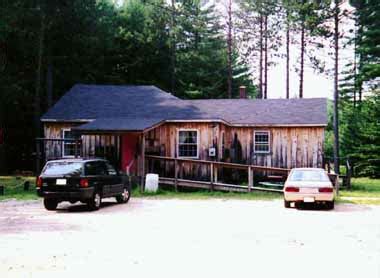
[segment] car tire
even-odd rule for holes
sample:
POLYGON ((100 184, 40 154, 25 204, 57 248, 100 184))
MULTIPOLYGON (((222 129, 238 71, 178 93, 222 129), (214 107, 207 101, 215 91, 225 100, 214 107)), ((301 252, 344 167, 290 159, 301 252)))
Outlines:
POLYGON ((330 201, 332 202, 327 202, 326 204, 326 208, 329 210, 333 210, 335 206, 334 201, 330 201))
POLYGON ((127 203, 129 201, 131 194, 131 192, 129 188, 124 188, 122 194, 116 196, 116 199, 117 203, 127 203))
POLYGON ((54 199, 47 199, 45 198, 43 202, 44 202, 44 205, 45 209, 49 210, 50 211, 56 210, 56 209, 58 205, 58 201, 54 199))
POLYGON ((87 204, 88 208, 92 211, 97 210, 100 208, 102 200, 101 201, 101 196, 100 192, 95 192, 93 198, 88 201, 87 204))
POLYGON ((284 200, 284 207, 286 208, 290 208, 290 206, 291 202, 289 201, 284 200))

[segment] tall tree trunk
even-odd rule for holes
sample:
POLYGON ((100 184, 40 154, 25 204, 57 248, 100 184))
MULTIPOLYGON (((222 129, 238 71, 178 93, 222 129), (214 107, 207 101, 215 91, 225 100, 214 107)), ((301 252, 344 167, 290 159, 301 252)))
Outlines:
POLYGON ((303 19, 301 29, 301 55, 300 68, 300 72, 299 91, 299 98, 303 98, 304 76, 304 65, 305 39, 305 23, 303 19))
POLYGON ((286 98, 289 99, 289 97, 290 91, 289 93, 290 87, 290 26, 289 19, 289 14, 287 11, 287 22, 286 41, 286 98))
POLYGON ((174 96, 176 94, 175 90, 176 82, 176 37, 174 29, 175 27, 175 0, 171 0, 171 34, 170 38, 171 50, 171 92, 174 96))
POLYGON ((262 98, 267 99, 267 95, 268 79, 268 19, 267 15, 265 15, 264 20, 264 54, 265 52, 264 61, 264 97, 262 98))
POLYGON ((356 31, 355 31, 354 48, 354 60, 353 64, 354 78, 353 97, 353 107, 356 108, 357 96, 357 66, 356 55, 357 51, 356 46, 356 31))
POLYGON ((47 99, 47 106, 48 110, 52 105, 53 101, 53 78, 52 74, 53 68, 52 64, 51 55, 49 55, 47 59, 47 68, 46 81, 47 99))
POLYGON ((334 42, 335 54, 334 61, 335 59, 334 72, 334 128, 334 167, 335 173, 339 174, 339 120, 338 107, 339 102, 338 79, 338 69, 339 63, 338 65, 339 51, 339 0, 335 0, 334 23, 334 42))
POLYGON ((228 21, 227 26, 228 24, 227 44, 227 48, 228 54, 227 52, 228 58, 227 56, 228 62, 228 81, 227 79, 228 85, 228 89, 227 94, 228 92, 228 98, 232 98, 232 0, 229 0, 228 7, 228 21))
POLYGON ((260 46, 259 63, 259 89, 258 98, 262 98, 263 96, 263 17, 264 16, 260 15, 260 33, 259 42, 260 46))
POLYGON ((43 7, 40 7, 41 11, 41 17, 39 37, 38 48, 38 56, 37 61, 36 80, 35 88, 34 105, 34 116, 35 134, 38 138, 40 135, 40 125, 41 103, 41 99, 40 95, 41 91, 42 67, 42 61, 44 53, 44 48, 45 26, 45 16, 43 7))

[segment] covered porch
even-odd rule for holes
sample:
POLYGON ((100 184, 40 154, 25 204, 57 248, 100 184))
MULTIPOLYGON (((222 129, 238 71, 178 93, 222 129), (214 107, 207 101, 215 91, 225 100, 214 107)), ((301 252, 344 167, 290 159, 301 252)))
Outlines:
POLYGON ((90 158, 94 157, 107 159, 122 173, 133 177, 137 177, 140 183, 144 184, 145 163, 145 155, 160 155, 160 147, 147 137, 148 133, 162 122, 157 119, 145 119, 141 120, 131 119, 100 119, 91 122, 69 128, 62 128, 54 132, 50 132, 46 138, 36 138, 36 156, 37 160, 36 172, 39 173, 42 169, 43 165, 49 160, 66 158, 90 158))

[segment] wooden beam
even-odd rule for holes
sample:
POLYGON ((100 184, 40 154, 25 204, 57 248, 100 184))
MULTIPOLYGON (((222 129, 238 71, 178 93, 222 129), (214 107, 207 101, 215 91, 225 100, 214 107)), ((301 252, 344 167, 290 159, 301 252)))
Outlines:
POLYGON ((214 182, 217 183, 218 183, 218 168, 219 167, 215 166, 214 175, 214 182))
POLYGON ((214 180, 213 182, 214 170, 214 163, 211 163, 210 166, 210 191, 213 192, 214 188, 213 189, 213 184, 214 180))
POLYGON ((249 166, 248 171, 248 192, 251 192, 251 190, 253 186, 253 171, 251 166, 249 166))
POLYGON ((40 174, 41 168, 41 161, 40 144, 41 142, 38 140, 36 140, 36 172, 35 174, 36 176, 40 174))
POLYGON ((178 170, 179 172, 178 165, 178 160, 176 159, 174 160, 175 174, 175 179, 174 183, 175 191, 178 192, 178 170))
POLYGON ((264 171, 265 170, 269 171, 278 172, 288 173, 291 169, 284 168, 268 167, 264 166, 252 165, 245 164, 231 163, 212 161, 202 160, 191 159, 177 158, 167 157, 161 156, 147 155, 146 158, 160 160, 174 161, 174 159, 178 159, 178 161, 191 163, 202 164, 209 164, 214 163, 212 164, 217 165, 220 167, 230 168, 241 169, 248 169, 249 166, 256 170, 260 170, 264 171))
POLYGON ((145 134, 142 133, 141 136, 141 167, 140 171, 141 179, 141 186, 140 188, 141 192, 144 192, 145 188, 145 134))

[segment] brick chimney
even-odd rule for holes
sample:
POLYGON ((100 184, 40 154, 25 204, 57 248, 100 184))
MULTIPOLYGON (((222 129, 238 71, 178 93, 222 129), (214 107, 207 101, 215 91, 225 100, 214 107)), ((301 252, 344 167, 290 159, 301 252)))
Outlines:
POLYGON ((241 86, 239 87, 240 99, 246 99, 247 97, 246 88, 245 86, 241 86))

